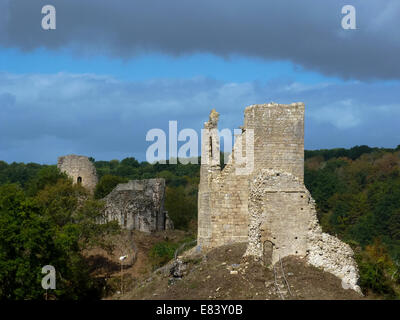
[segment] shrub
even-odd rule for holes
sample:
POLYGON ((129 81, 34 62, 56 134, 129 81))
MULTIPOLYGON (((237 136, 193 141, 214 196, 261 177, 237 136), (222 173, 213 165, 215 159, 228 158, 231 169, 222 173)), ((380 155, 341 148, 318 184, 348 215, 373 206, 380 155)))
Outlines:
POLYGON ((124 183, 128 181, 128 179, 122 177, 106 174, 100 180, 96 186, 94 194, 95 199, 100 199, 104 197, 110 193, 119 183, 124 183))

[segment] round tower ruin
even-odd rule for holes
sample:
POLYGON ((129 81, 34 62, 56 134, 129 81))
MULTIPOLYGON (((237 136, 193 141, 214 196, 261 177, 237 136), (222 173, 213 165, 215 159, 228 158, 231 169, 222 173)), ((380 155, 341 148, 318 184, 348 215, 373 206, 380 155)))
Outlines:
POLYGON ((94 164, 90 161, 88 157, 84 156, 76 155, 66 155, 58 158, 58 163, 57 167, 61 170, 60 171, 65 173, 72 179, 74 183, 80 184, 91 192, 93 193, 95 188, 98 181, 96 170, 94 164))

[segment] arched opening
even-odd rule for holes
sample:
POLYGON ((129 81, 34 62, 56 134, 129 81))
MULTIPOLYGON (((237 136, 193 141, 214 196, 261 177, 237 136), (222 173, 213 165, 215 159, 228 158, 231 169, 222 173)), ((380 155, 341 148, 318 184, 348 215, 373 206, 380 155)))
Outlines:
POLYGON ((268 266, 272 264, 272 256, 274 248, 274 243, 268 240, 265 240, 262 245, 263 247, 263 256, 262 258, 265 265, 268 266))
POLYGON ((82 183, 82 177, 79 176, 77 179, 77 183, 80 184, 82 183))

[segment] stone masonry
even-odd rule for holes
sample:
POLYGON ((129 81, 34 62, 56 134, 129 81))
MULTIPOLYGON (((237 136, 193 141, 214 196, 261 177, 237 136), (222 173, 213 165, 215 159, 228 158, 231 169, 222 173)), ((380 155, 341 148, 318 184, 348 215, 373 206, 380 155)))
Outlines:
POLYGON ((314 201, 304 184, 304 103, 296 103, 286 105, 270 103, 259 105, 253 105, 246 108, 242 133, 236 140, 231 156, 225 167, 221 171, 219 157, 219 138, 217 130, 219 115, 214 109, 211 113, 209 121, 205 123, 202 140, 202 162, 200 174, 198 205, 198 247, 205 250, 222 245, 239 242, 248 242, 246 255, 274 264, 284 257, 292 255, 303 257, 309 263, 341 278, 343 287, 353 289, 360 292, 358 285, 358 269, 353 257, 353 252, 349 245, 332 236, 322 232, 317 219, 314 201), (244 164, 236 158, 238 153, 248 160, 253 158, 252 171, 238 173, 244 164), (251 134, 254 139, 247 139, 251 134))
POLYGON ((106 202, 105 212, 108 220, 117 220, 122 227, 129 230, 137 230, 145 232, 151 232, 160 230, 173 229, 173 224, 164 208, 165 188, 165 179, 149 179, 147 180, 132 180, 127 183, 118 184, 103 200, 106 202))
MULTIPOLYGON (((147 232, 170 229, 174 228, 172 220, 168 217, 168 213, 164 211, 165 183, 165 179, 149 179, 147 180, 132 180, 127 183, 119 184, 103 199, 106 203, 105 210, 107 220, 117 220, 122 227, 129 230, 137 230, 147 232)), ((96 170, 94 165, 86 156, 70 155, 58 157, 58 168, 72 179, 74 183, 80 183, 93 194, 98 180, 96 170)))
POLYGON ((61 170, 60 171, 65 173, 72 179, 74 183, 79 183, 88 190, 93 193, 95 188, 98 181, 97 175, 95 167, 91 161, 86 156, 72 155, 65 156, 58 157, 58 163, 57 167, 61 170))

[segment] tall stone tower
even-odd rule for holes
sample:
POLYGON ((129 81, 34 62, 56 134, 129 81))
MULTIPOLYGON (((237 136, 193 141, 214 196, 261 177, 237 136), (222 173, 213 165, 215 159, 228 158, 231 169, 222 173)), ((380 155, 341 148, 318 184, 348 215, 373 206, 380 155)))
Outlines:
POLYGON ((91 192, 93 193, 95 188, 98 181, 97 175, 95 167, 91 161, 86 156, 72 155, 65 156, 58 157, 58 163, 57 167, 61 170, 60 171, 65 173, 72 178, 73 182, 80 184, 91 192))
POLYGON ((245 109, 244 126, 245 130, 250 129, 254 129, 254 172, 258 169, 270 169, 279 170, 290 173, 297 177, 300 181, 304 181, 304 112, 305 108, 303 103, 294 103, 287 105, 272 103, 269 104, 251 105, 245 109))
POLYGON ((211 111, 209 119, 204 125, 202 140, 202 160, 198 199, 198 244, 203 247, 211 247, 236 242, 245 242, 248 238, 250 220, 248 206, 251 183, 260 169, 272 169, 293 174, 302 182, 304 173, 304 103, 295 103, 288 105, 270 103, 249 106, 245 109, 242 133, 236 140, 234 150, 240 149, 239 151, 244 157, 252 154, 253 169, 247 173, 239 174, 237 169, 244 167, 242 163, 232 155, 223 170, 221 170, 219 160, 220 150, 219 146, 218 125, 219 115, 215 110, 211 111), (251 132, 254 138, 251 146, 245 143, 250 143, 246 137, 251 132))
POLYGON ((306 258, 307 262, 339 277, 343 285, 360 292, 357 282, 358 278, 358 269, 353 257, 353 252, 350 246, 331 235, 323 233, 318 221, 314 201, 304 185, 304 103, 282 104, 270 103, 250 106, 245 109, 243 130, 237 137, 232 153, 226 166, 221 170, 219 163, 219 138, 217 130, 218 114, 214 109, 211 113, 209 120, 205 123, 202 138, 202 160, 198 199, 198 248, 201 250, 238 242, 247 242, 246 256, 252 256, 265 262, 274 264, 284 257, 292 255, 306 258))
POLYGON ((198 236, 205 246, 209 246, 212 234, 212 228, 211 213, 212 215, 211 201, 212 191, 210 187, 211 178, 221 171, 220 164, 220 152, 218 130, 218 126, 219 114, 213 109, 209 116, 209 120, 204 123, 204 129, 202 135, 202 152, 200 174, 201 178, 199 186, 198 201, 198 216, 202 218, 198 220, 198 236))

